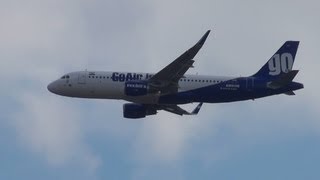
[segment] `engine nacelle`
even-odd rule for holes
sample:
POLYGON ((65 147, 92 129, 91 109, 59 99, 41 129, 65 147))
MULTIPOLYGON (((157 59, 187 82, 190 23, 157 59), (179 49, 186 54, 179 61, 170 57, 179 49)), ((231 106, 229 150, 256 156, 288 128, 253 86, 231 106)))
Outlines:
POLYGON ((125 90, 124 88, 125 95, 130 96, 140 96, 147 95, 149 90, 148 83, 145 81, 129 81, 125 83, 125 90))
POLYGON ((131 103, 127 103, 123 105, 123 116, 126 118, 130 118, 134 119, 143 118, 147 116, 148 115, 153 115, 157 113, 157 110, 152 108, 148 108, 147 106, 140 104, 131 103))

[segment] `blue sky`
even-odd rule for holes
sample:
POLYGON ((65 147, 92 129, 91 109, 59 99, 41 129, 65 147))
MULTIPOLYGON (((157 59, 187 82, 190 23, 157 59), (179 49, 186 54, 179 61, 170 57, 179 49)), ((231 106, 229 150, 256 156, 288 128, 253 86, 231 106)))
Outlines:
MULTIPOLYGON (((52 1, 46 0, 1 0, 0 5, 0 79, 2 83, 0 107, 0 179, 182 179, 319 179, 320 155, 320 105, 319 86, 316 80, 319 64, 319 4, 316 0, 298 1, 280 0, 276 1, 230 0, 202 1, 160 0, 109 1, 61 0, 52 1), (205 104, 198 116, 182 117, 163 112, 142 120, 127 120, 122 117, 122 105, 125 101, 76 99, 57 96, 48 92, 46 88, 47 84, 68 72, 87 69, 93 70, 149 72, 156 72, 169 63, 194 44, 207 29, 213 29, 205 45, 196 57, 195 68, 188 70, 189 74, 244 76, 254 74, 286 40, 301 40, 294 67, 300 71, 295 80, 305 83, 305 89, 296 92, 296 96, 291 97, 283 95, 250 101, 225 104, 205 104)), ((183 106, 187 109, 192 109, 196 104, 183 106)))

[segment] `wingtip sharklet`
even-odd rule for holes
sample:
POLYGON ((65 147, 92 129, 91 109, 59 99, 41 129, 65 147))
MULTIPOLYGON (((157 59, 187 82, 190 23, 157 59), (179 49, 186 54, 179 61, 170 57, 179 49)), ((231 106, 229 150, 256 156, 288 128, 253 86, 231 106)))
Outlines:
POLYGON ((191 114, 194 115, 198 114, 198 113, 200 110, 202 106, 203 102, 201 102, 201 104, 200 102, 194 110, 193 110, 191 114))
POLYGON ((208 36, 211 31, 212 30, 207 30, 207 31, 198 42, 197 44, 201 46, 204 44, 208 36))

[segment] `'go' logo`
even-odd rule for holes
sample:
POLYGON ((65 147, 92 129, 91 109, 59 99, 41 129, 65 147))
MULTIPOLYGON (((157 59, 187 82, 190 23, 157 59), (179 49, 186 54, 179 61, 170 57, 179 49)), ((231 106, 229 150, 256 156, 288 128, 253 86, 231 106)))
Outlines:
POLYGON ((290 70, 292 69, 293 63, 293 56, 289 53, 284 53, 282 54, 275 54, 268 63, 269 69, 269 75, 276 76, 274 75, 278 75, 282 72, 286 73, 290 70))

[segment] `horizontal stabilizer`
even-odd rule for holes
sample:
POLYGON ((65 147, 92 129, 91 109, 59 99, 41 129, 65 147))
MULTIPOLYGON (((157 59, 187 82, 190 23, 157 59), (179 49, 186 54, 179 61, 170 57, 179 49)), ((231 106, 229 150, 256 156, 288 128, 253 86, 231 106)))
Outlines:
POLYGON ((282 87, 285 86, 291 82, 292 82, 292 81, 299 71, 297 70, 292 70, 285 74, 283 74, 278 78, 276 80, 272 81, 267 84, 267 87, 273 89, 277 89, 282 87))

